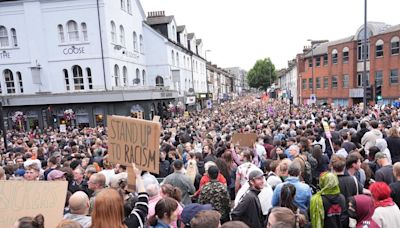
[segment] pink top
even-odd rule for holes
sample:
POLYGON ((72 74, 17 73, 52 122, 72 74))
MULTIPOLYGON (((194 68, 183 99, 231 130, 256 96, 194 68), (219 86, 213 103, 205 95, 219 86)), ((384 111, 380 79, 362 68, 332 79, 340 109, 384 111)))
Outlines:
MULTIPOLYGON (((155 207, 158 201, 162 199, 163 197, 160 195, 158 195, 153 198, 149 199, 148 208, 148 214, 147 218, 149 219, 151 216, 155 214, 155 207)), ((178 209, 177 207, 178 215, 178 219, 180 219, 181 214, 183 210, 183 208, 179 202, 177 202, 178 204, 178 209)), ((173 221, 169 225, 174 228, 178 228, 177 225, 177 220, 173 221)))

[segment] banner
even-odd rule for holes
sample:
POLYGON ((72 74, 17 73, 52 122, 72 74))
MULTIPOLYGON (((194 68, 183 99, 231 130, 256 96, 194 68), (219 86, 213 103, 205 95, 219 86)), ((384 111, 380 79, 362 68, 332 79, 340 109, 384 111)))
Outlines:
POLYGON ((235 133, 232 137, 232 142, 234 145, 238 144, 242 147, 248 147, 252 148, 257 139, 257 134, 253 133, 235 133))
POLYGON ((68 185, 67 181, 16 181, 9 180, 5 181, 0 181, 0 227, 13 227, 13 225, 19 218, 27 216, 35 217, 36 215, 41 214, 44 216, 45 227, 56 227, 63 218, 63 212, 66 198, 67 186, 68 185))
POLYGON ((159 172, 159 150, 160 128, 160 124, 156 122, 121 116, 107 116, 108 133, 109 157, 111 162, 129 166, 134 162, 138 168, 147 171, 158 174, 159 172))

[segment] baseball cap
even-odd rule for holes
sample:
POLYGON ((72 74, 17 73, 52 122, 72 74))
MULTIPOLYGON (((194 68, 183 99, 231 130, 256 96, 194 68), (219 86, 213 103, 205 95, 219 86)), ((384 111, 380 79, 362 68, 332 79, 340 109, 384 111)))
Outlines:
POLYGON ((47 177, 47 180, 51 181, 52 180, 60 178, 64 176, 65 172, 63 172, 59 170, 54 170, 50 172, 47 177))
POLYGON ((259 178, 264 176, 264 174, 261 170, 255 169, 257 170, 254 170, 249 173, 249 178, 248 176, 249 181, 254 179, 259 178))
POLYGON ((382 152, 379 152, 375 154, 375 161, 379 160, 380 159, 387 158, 387 155, 382 152))
POLYGON ((185 226, 189 226, 190 228, 190 222, 193 217, 195 217, 198 212, 208 210, 212 210, 213 208, 211 204, 206 204, 204 205, 196 203, 192 203, 185 206, 181 214, 181 219, 185 226))

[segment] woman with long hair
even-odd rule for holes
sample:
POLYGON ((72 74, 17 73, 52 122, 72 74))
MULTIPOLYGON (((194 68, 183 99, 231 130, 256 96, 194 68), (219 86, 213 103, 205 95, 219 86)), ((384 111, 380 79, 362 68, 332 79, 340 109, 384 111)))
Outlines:
POLYGON ((181 204, 182 196, 181 191, 180 189, 169 184, 163 184, 162 186, 161 184, 161 189, 160 193, 161 197, 166 198, 164 197, 169 197, 173 199, 177 202, 178 205, 176 209, 177 217, 178 218, 173 220, 169 223, 170 225, 170 226, 175 228, 179 227, 178 220, 180 217, 183 210, 183 208, 181 204))
POLYGON ((173 221, 176 221, 178 218, 177 210, 178 206, 178 204, 175 199, 169 198, 171 197, 166 197, 157 202, 156 206, 155 207, 155 214, 149 218, 148 222, 151 227, 154 228, 169 228, 172 226, 168 225, 173 221))
POLYGON ((306 219, 307 217, 307 211, 304 210, 297 206, 295 200, 296 193, 296 189, 294 185, 289 183, 282 185, 281 192, 280 201, 279 206, 288 208, 295 214, 302 214, 306 219))
POLYGON ((344 219, 345 214, 343 213, 347 207, 345 197, 340 193, 339 182, 338 177, 334 173, 326 172, 320 175, 320 186, 321 190, 311 197, 310 210, 311 222, 313 228, 342 227, 348 227, 348 219, 344 219))
POLYGON ((92 223, 91 228, 126 228, 127 226, 123 223, 124 217, 124 208, 122 196, 118 192, 118 191, 114 189, 108 188, 109 189, 104 189, 99 192, 96 197, 94 204, 94 208, 92 214, 92 223))

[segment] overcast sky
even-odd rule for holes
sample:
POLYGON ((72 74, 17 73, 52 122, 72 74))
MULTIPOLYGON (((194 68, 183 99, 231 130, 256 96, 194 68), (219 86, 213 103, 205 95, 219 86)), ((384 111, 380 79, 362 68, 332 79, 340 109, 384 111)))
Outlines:
MULTIPOLYGON (((188 32, 194 32, 197 38, 203 39, 204 50, 211 49, 206 58, 221 67, 228 67, 239 66, 248 71, 258 59, 269 57, 278 69, 287 67, 287 61, 293 58, 302 51, 304 45, 309 45, 308 39, 323 39, 334 40, 354 35, 359 27, 364 24, 364 0, 140 0, 145 12, 165 10, 166 15, 174 15, 178 25, 186 25, 188 32)), ((400 0, 368 0, 368 21, 378 21, 393 25, 400 24, 400 0)))

